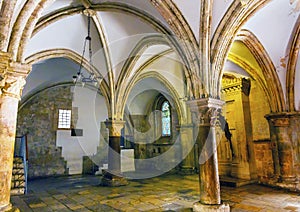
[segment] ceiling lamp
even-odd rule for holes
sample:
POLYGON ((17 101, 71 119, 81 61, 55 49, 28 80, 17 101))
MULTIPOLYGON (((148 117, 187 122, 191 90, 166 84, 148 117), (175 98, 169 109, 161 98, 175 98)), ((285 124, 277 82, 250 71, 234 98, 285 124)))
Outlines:
POLYGON ((102 78, 101 76, 97 76, 93 73, 92 73, 87 77, 85 77, 82 70, 83 66, 83 63, 85 55, 87 44, 88 46, 89 64, 91 68, 93 67, 92 58, 92 44, 91 46, 92 39, 90 34, 91 22, 91 17, 88 13, 87 15, 88 19, 88 34, 85 39, 84 41, 84 45, 80 63, 79 69, 76 76, 75 74, 73 77, 73 82, 76 83, 78 82, 82 84, 83 87, 85 84, 86 83, 93 83, 96 87, 98 83, 102 78))

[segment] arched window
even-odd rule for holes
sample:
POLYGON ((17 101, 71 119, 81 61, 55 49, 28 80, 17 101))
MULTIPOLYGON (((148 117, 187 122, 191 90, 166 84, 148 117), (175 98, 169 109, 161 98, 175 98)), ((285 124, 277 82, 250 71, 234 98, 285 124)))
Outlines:
POLYGON ((170 105, 168 101, 165 101, 162 105, 161 109, 162 113, 162 136, 170 136, 171 134, 171 118, 170 105))

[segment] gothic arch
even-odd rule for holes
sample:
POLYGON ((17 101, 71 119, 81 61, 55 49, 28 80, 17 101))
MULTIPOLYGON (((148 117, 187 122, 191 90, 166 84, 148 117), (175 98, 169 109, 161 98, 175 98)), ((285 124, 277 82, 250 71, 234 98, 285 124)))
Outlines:
POLYGON ((176 110, 178 114, 179 121, 179 125, 180 124, 186 123, 186 117, 185 108, 181 102, 180 101, 180 97, 176 90, 169 82, 165 77, 153 71, 149 71, 146 73, 140 74, 136 74, 134 78, 128 87, 127 87, 123 97, 121 101, 118 101, 118 105, 120 113, 119 116, 123 118, 126 103, 129 95, 133 87, 140 81, 147 78, 154 78, 163 83, 166 87, 170 93, 173 98, 175 105, 176 110))
POLYGON ((227 56, 234 39, 238 31, 245 22, 249 20, 250 16, 252 15, 260 9, 271 0, 255 0, 249 1, 248 5, 244 8, 240 1, 235 0, 231 5, 227 11, 224 15, 215 32, 211 42, 211 50, 212 74, 210 79, 211 89, 210 94, 214 97, 219 98, 221 89, 220 88, 221 83, 220 83, 222 76, 222 70, 227 56))
MULTIPOLYGON (((152 35, 147 37, 140 41, 132 51, 130 55, 126 61, 123 67, 117 82, 116 87, 116 99, 120 99, 123 95, 123 91, 126 89, 126 85, 128 85, 124 82, 128 81, 128 77, 132 74, 132 70, 135 64, 136 64, 140 57, 147 48, 152 45, 158 44, 173 45, 166 39, 168 38, 162 35, 152 35)), ((185 78, 186 83, 190 85, 191 85, 192 89, 194 86, 190 78, 192 74, 186 67, 187 66, 183 66, 185 78)), ((152 62, 156 59, 173 51, 172 49, 164 51, 157 56, 152 57, 150 60, 152 62)), ((143 67, 147 66, 145 64, 141 66, 143 67)), ((177 52, 179 55, 179 50, 177 52)), ((145 63, 148 64, 149 61, 145 63)), ((177 49, 175 45, 176 51, 177 49)))
POLYGON ((284 96, 281 84, 277 74, 276 69, 272 61, 267 52, 261 43, 255 35, 251 32, 247 30, 241 30, 237 35, 235 39, 237 41, 241 41, 250 51, 254 57, 261 68, 264 79, 265 85, 262 86, 267 89, 266 91, 268 94, 271 108, 272 112, 280 112, 285 111, 286 107, 284 96))
POLYGON ((300 16, 299 16, 294 28, 294 30, 291 36, 288 48, 289 51, 288 56, 289 54, 289 59, 287 67, 286 87, 287 91, 287 102, 289 110, 290 111, 295 111, 295 92, 294 88, 295 84, 295 76, 296 72, 297 60, 299 55, 300 41, 300 16))
MULTIPOLYGON (((198 48, 196 40, 194 35, 192 31, 187 23, 181 13, 176 6, 171 0, 161 1, 157 2, 153 0, 150 0, 170 25, 176 36, 180 41, 183 47, 181 56, 186 57, 186 59, 188 68, 195 74, 199 68, 198 53, 198 48)), ((22 62, 23 58, 23 51, 31 36, 37 23, 40 16, 44 8, 54 0, 29 0, 25 5, 20 14, 13 28, 13 32, 10 39, 9 50, 13 55, 13 60, 22 62)), ((141 17, 142 12, 132 8, 126 7, 122 4, 118 4, 119 10, 121 6, 125 12, 131 11, 131 13, 135 15, 140 14, 139 17, 147 21, 151 21, 151 18, 145 16, 144 13, 141 17)), ((118 8, 112 4, 108 3, 104 3, 99 5, 91 5, 90 9, 94 9, 106 7, 109 8, 113 7, 118 8)), ((194 76, 193 81, 197 80, 194 76)), ((197 88, 192 89, 197 91, 197 88)))
MULTIPOLYGON (((25 63, 31 65, 40 61, 52 58, 56 58, 61 57, 69 59, 79 64, 80 64, 81 60, 81 56, 74 52, 68 49, 50 49, 52 50, 48 50, 42 51, 30 56, 30 57, 26 58, 25 63)), ((110 92, 109 86, 108 85, 104 78, 102 78, 102 80, 100 84, 100 92, 102 93, 105 98, 108 110, 108 115, 111 115, 111 110, 109 106, 111 101, 110 92)), ((88 72, 93 73, 97 76, 101 75, 94 66, 93 68, 85 58, 83 61, 83 66, 88 72)))

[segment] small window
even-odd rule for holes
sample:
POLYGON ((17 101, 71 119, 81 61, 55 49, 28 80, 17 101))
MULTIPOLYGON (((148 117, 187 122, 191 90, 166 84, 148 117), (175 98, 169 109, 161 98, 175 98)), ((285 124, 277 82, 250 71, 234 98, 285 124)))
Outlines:
POLYGON ((71 110, 69 110, 59 109, 59 115, 58 124, 58 128, 69 129, 71 128, 71 110))
POLYGON ((165 101, 162 105, 161 112, 162 110, 162 136, 170 136, 171 134, 171 119, 170 106, 168 101, 165 101))

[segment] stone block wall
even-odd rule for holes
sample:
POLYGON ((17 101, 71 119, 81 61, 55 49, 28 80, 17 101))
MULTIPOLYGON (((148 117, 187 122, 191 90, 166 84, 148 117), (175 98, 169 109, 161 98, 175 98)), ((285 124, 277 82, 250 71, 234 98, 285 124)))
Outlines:
POLYGON ((274 176, 274 165, 272 151, 272 145, 269 139, 264 141, 256 142, 254 146, 255 146, 255 152, 256 164, 258 179, 259 182, 266 183, 274 176))
POLYGON ((31 178, 59 175, 64 175, 68 173, 65 160, 62 157, 62 149, 56 146, 56 137, 58 109, 72 109, 72 96, 69 86, 62 86, 58 87, 50 88, 36 94, 20 108, 18 112, 17 135, 28 134, 28 162, 29 166, 28 173, 28 177, 31 178))

